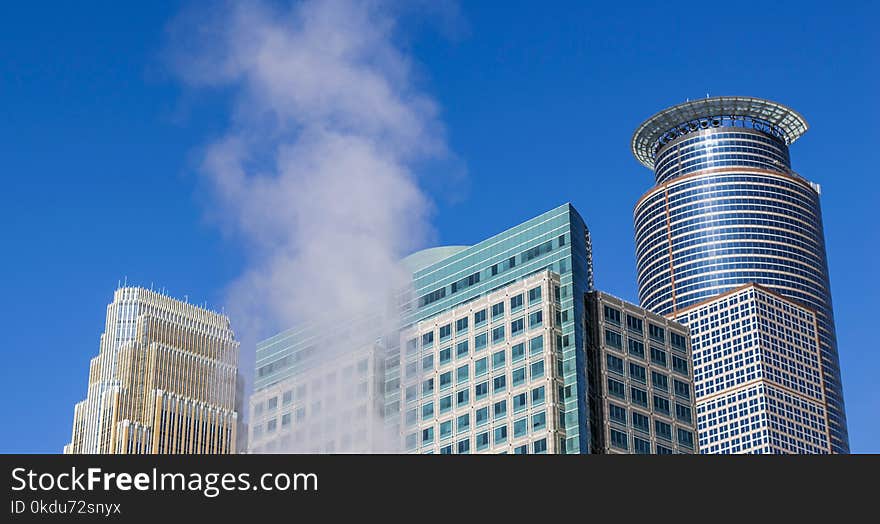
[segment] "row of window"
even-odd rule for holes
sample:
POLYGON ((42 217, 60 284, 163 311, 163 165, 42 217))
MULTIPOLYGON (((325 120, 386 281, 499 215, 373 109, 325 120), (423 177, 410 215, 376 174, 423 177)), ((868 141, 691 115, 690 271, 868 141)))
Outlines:
MULTIPOLYGON (((510 312, 513 313, 522 309, 524 304, 524 293, 509 298, 510 312)), ((456 331, 456 337, 465 334, 469 331, 469 317, 464 317, 455 321, 456 331)), ((421 334, 421 349, 427 349, 433 347, 435 340, 434 330, 421 334)), ((476 329, 487 322, 487 310, 483 309, 473 313, 473 324, 476 329)), ((494 321, 505 316, 505 302, 500 302, 491 306, 492 320, 494 321)), ((539 286, 528 291, 529 304, 534 305, 540 303, 542 296, 542 288, 539 286)), ((529 314, 529 327, 533 328, 542 324, 543 320, 543 311, 538 310, 529 314)), ((452 323, 438 327, 440 343, 452 337, 452 323)), ((514 336, 523 330, 524 324, 524 317, 512 322, 510 328, 511 336, 514 336)), ((406 354, 414 354, 418 349, 418 339, 412 338, 406 342, 406 354)), ((503 340, 504 326, 499 326, 492 329, 493 341, 503 340)))
MULTIPOLYGON (((666 351, 652 346, 650 350, 650 360, 652 364, 664 368, 669 368, 669 356, 666 351)), ((624 374, 624 359, 607 352, 606 357, 606 366, 608 370, 620 374, 624 374)), ((689 376, 689 365, 687 359, 672 354, 671 359, 673 371, 683 376, 689 376)), ((644 345, 640 342, 635 340, 628 340, 628 351, 629 355, 645 360, 646 358, 644 345)), ((629 368, 631 376, 643 382, 647 372, 644 367, 636 363, 630 363, 629 368)), ((618 350, 623 351, 619 344, 619 340, 613 341, 615 333, 606 331, 606 344, 618 350), (609 333, 612 337, 609 344, 609 333)))
MULTIPOLYGON (((625 432, 611 428, 610 431, 610 439, 611 447, 629 452, 630 446, 630 442, 629 435, 625 432)), ((676 435, 678 444, 683 447, 690 449, 694 449, 694 437, 693 432, 681 428, 677 428, 676 435)), ((635 454, 650 454, 652 445, 649 440, 633 436, 632 441, 632 449, 635 454)), ((656 454, 672 454, 673 450, 668 447, 658 443, 655 448, 656 454)))
MULTIPOLYGON (((519 255, 520 263, 525 263, 549 253, 553 248, 553 241, 549 240, 537 246, 528 249, 524 251, 519 255)), ((451 284, 450 289, 451 294, 459 292, 480 282, 482 272, 478 271, 451 284)), ((444 286, 418 298, 417 302, 419 309, 447 297, 446 286, 444 286)), ((511 269, 517 266, 517 257, 513 256, 502 263, 493 264, 488 270, 488 276, 493 277, 504 271, 511 269)), ((558 236, 557 242, 559 247, 566 246, 566 239, 565 234, 558 236)))

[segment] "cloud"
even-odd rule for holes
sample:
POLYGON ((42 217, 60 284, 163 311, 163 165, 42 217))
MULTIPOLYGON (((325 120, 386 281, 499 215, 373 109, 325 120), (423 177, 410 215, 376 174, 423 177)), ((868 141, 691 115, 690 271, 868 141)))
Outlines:
POLYGON ((236 328, 258 336, 297 325, 341 322, 388 306, 410 277, 397 265, 402 256, 423 245, 430 234, 431 201, 419 187, 416 171, 423 163, 450 157, 435 101, 419 89, 411 60, 398 43, 400 5, 379 1, 311 0, 289 5, 243 2, 184 12, 171 26, 174 68, 187 86, 229 93, 233 101, 227 132, 206 147, 200 170, 211 194, 212 213, 236 233, 249 254, 247 271, 231 287, 227 305, 236 328))

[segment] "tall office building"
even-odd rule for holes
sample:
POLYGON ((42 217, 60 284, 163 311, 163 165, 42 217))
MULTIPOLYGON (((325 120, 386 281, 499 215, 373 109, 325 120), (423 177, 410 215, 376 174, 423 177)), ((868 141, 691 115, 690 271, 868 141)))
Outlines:
POLYGON ((700 448, 703 453, 806 453, 815 454, 831 452, 817 317, 815 311, 753 282, 675 312, 676 319, 689 326, 692 338, 700 448))
POLYGON ((847 432, 819 198, 819 187, 792 170, 788 147, 808 130, 804 118, 791 109, 770 101, 746 97, 715 97, 691 101, 667 109, 646 120, 633 135, 632 152, 641 163, 655 172, 656 185, 638 200, 634 213, 640 305, 661 314, 675 317, 680 311, 747 283, 758 283, 803 306, 816 311, 823 381, 832 452, 848 453, 847 432))
POLYGON ((591 415, 593 422, 593 448, 597 453, 616 454, 624 453, 651 454, 696 453, 698 449, 696 434, 697 421, 693 377, 691 370, 692 357, 689 330, 685 326, 603 292, 594 291, 587 294, 586 320, 588 345, 591 415))
POLYGON ((105 330, 101 337, 99 354, 91 360, 87 397, 75 406, 72 440, 64 449, 65 453, 133 454, 222 454, 235 452, 238 417, 236 410, 236 379, 239 343, 235 340, 228 317, 142 288, 122 287, 115 291, 113 301, 108 305, 105 330))
POLYGON ((581 216, 568 203, 469 247, 437 248, 416 253, 405 261, 413 273, 412 299, 404 302, 402 342, 386 356, 386 421, 403 436, 406 451, 470 453, 475 452, 590 453, 590 426, 584 326, 584 294, 592 288, 591 239, 581 216))

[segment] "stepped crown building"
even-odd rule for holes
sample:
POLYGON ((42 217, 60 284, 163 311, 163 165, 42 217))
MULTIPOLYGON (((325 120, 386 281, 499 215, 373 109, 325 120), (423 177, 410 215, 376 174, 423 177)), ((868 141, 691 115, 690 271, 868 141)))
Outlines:
POLYGON ((791 169, 789 146, 807 131, 807 122, 795 111, 778 103, 750 97, 715 97, 695 100, 666 109, 649 118, 637 129, 632 140, 632 153, 645 166, 654 171, 656 184, 636 202, 634 217, 640 305, 661 314, 676 317, 679 312, 745 284, 757 283, 816 312, 824 393, 832 452, 848 453, 848 439, 819 197, 819 187, 791 169))
POLYGON ((235 339, 227 317, 143 288, 123 287, 115 291, 113 302, 108 305, 105 332, 101 335, 100 352, 91 362, 87 398, 75 405, 72 440, 64 449, 64 453, 93 453, 104 454, 149 453, 156 454, 235 453, 238 418, 236 406, 238 343, 235 339))

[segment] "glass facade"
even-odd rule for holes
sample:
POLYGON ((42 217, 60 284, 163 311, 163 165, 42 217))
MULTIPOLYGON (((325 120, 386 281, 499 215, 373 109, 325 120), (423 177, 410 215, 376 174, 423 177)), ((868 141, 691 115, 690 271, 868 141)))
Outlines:
MULTIPOLYGON (((466 351, 471 376, 486 369, 485 379, 464 390, 469 403, 481 402, 509 390, 525 376, 524 389, 537 378, 547 381, 542 398, 558 412, 545 412, 546 422, 534 422, 563 441, 531 442, 530 452, 587 453, 590 444, 583 320, 584 294, 592 288, 591 250, 589 236, 582 218, 570 204, 565 204, 470 247, 414 270, 412 291, 404 311, 404 330, 417 330, 419 336, 401 341, 399 349, 389 351, 386 362, 386 415, 390 424, 406 435, 407 370, 428 357, 454 371, 452 381, 458 380, 456 364, 466 351), (528 289, 501 298, 513 285, 548 271, 558 282, 551 287, 541 286, 539 291, 528 289), (411 342, 434 330, 434 323, 437 329, 432 346, 411 342), (452 327, 449 342, 440 341, 440 331, 447 323, 452 327), (528 336, 536 330, 546 330, 545 337, 538 339, 528 336), (487 297, 498 297, 483 307, 473 306, 487 297), (527 365, 513 366, 523 354, 527 365), (503 361, 493 361, 500 352, 504 354, 503 361), (558 381, 558 387, 550 388, 553 381, 558 381), (402 412, 404 420, 395 419, 402 412)), ((432 433, 418 435, 422 439, 440 438, 442 421, 436 415, 441 400, 446 396, 433 391, 437 404, 423 403, 417 413, 438 419, 432 433)), ((452 449, 457 453, 461 446, 469 452, 499 449, 482 441, 482 432, 469 442, 456 442, 452 449)), ((534 389, 522 398, 514 394, 508 400, 510 410, 521 401, 532 407, 534 389)), ((515 436, 518 418, 511 416, 509 434, 515 436)), ((433 387, 440 388, 443 375, 438 372, 433 387)), ((460 391, 455 383, 449 390, 458 400, 460 391)), ((476 410, 472 418, 482 417, 482 411, 476 410)), ((536 429, 530 419, 530 434, 536 429)))
POLYGON ((762 284, 817 311, 830 430, 834 452, 849 452, 818 187, 790 170, 789 145, 806 130, 806 123, 794 112, 771 102, 748 98, 745 106, 720 97, 691 102, 666 110, 646 122, 634 138, 634 154, 655 171, 657 184, 636 203, 634 217, 640 305, 662 314, 672 314, 734 288, 752 282, 762 284), (650 158, 635 146, 655 139, 650 158), (685 131, 662 133, 653 121, 685 131))

